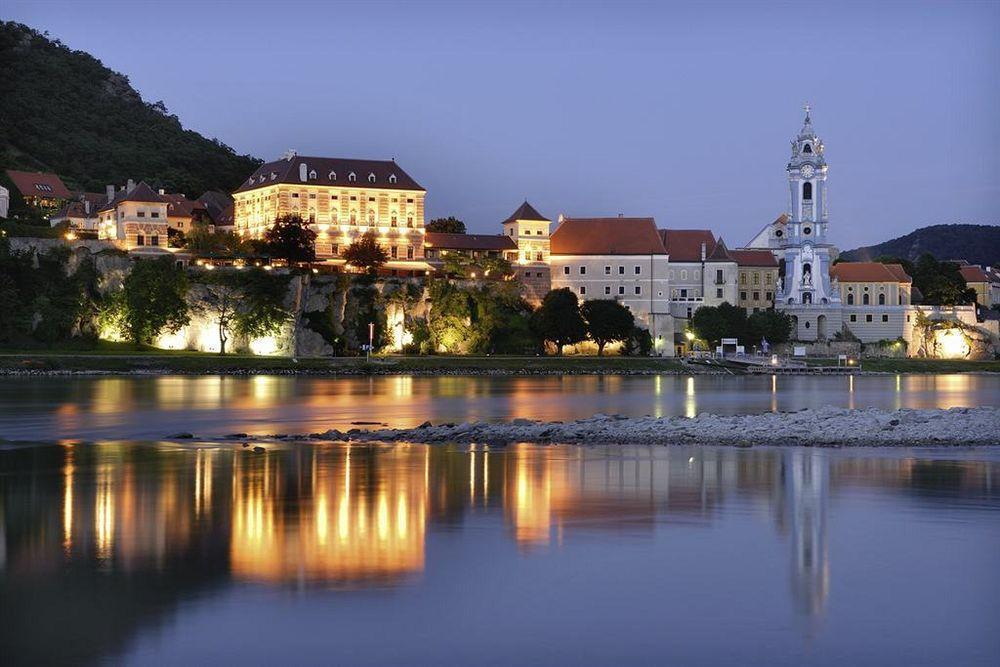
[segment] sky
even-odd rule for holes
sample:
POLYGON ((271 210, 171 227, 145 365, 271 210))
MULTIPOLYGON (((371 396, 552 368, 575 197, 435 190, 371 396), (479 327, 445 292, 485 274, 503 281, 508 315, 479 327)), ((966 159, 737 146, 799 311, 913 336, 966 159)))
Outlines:
POLYGON ((934 223, 1000 223, 1000 0, 972 2, 562 2, 319 2, 242 0, 225 2, 77 2, 3 0, 0 17, 25 23, 122 71, 147 101, 162 100, 186 127, 263 159, 276 159, 289 147, 304 155, 395 160, 427 190, 428 218, 456 215, 474 232, 499 233, 499 223, 526 198, 546 216, 653 216, 661 228, 710 228, 737 248, 787 207, 786 165, 808 101, 829 162, 830 234, 841 249, 882 241, 934 223))

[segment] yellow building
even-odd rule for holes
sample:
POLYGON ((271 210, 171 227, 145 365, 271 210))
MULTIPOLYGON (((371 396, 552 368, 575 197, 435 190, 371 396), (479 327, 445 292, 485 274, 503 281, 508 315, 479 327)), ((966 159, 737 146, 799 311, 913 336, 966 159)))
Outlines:
POLYGON ((143 181, 136 185, 129 181, 128 186, 116 192, 98 212, 98 238, 113 241, 124 250, 144 252, 166 251, 168 243, 168 202, 143 181))
POLYGON ((840 262, 830 268, 831 279, 839 285, 841 300, 845 308, 852 306, 908 306, 911 302, 911 292, 912 280, 900 264, 884 264, 877 262, 840 262))
POLYGON ((551 220, 542 215, 526 201, 514 213, 502 222, 503 234, 515 242, 517 249, 505 251, 505 257, 514 265, 517 277, 524 286, 525 297, 530 301, 539 302, 551 287, 550 250, 551 246, 550 235, 551 220))
POLYGON ((426 191, 395 162, 299 156, 290 151, 282 159, 262 165, 234 192, 234 230, 239 236, 260 239, 279 215, 299 214, 317 234, 316 258, 334 264, 342 264, 340 257, 346 247, 366 232, 373 231, 391 256, 387 268, 393 269, 424 268, 424 203, 426 191))
POLYGON ((959 270, 968 287, 974 289, 976 293, 976 302, 981 306, 988 308, 1000 302, 1000 275, 990 267, 983 268, 976 265, 961 265, 959 270))
POLYGON ((778 282, 779 268, 777 261, 772 252, 768 250, 751 250, 744 249, 728 251, 730 255, 736 260, 738 268, 738 305, 746 309, 749 314, 774 307, 774 296, 778 282))

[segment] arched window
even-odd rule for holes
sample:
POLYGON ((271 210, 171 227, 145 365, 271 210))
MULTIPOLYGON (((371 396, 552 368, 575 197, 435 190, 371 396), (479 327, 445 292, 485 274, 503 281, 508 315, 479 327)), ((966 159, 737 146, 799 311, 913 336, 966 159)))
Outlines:
POLYGON ((854 294, 852 293, 848 293, 847 298, 847 304, 850 305, 854 305, 855 300, 854 298, 854 294))
POLYGON ((811 304, 812 302, 812 294, 809 292, 805 292, 802 296, 802 303, 805 304, 811 304))
POLYGON ((370 173, 368 176, 368 181, 371 183, 375 183, 376 179, 376 177, 374 173, 370 173))
POLYGON ((336 172, 331 170, 328 175, 328 179, 332 181, 334 181, 338 178, 336 172))
POLYGON ((357 179, 356 173, 352 172, 348 175, 349 182, 355 182, 357 179))
POLYGON ((884 293, 880 293, 878 296, 878 301, 879 305, 885 305, 886 301, 884 293))
POLYGON ((870 305, 870 298, 869 294, 866 293, 862 295, 862 304, 865 305, 870 305))
POLYGON ((812 183, 807 181, 803 185, 803 200, 807 201, 811 201, 813 197, 813 192, 812 183))
POLYGON ((309 174, 309 179, 314 181, 317 177, 317 173, 315 170, 311 170, 309 174))
POLYGON ((807 143, 806 143, 803 148, 803 153, 810 154, 813 152, 811 146, 811 144, 807 143))

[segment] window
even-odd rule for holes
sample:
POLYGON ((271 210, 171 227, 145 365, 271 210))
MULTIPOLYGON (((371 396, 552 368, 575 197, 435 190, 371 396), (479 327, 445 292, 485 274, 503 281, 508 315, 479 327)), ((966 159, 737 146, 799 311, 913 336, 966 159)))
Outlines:
POLYGON ((773 277, 771 273, 767 273, 765 276, 765 284, 767 285, 771 285, 773 280, 773 277))
POLYGON ((295 192, 291 193, 292 198, 299 198, 299 193, 295 192))
POLYGON ((857 315, 855 314, 851 314, 849 319, 850 319, 851 322, 856 322, 857 320, 857 315))
POLYGON ((870 295, 866 293, 862 295, 862 304, 865 305, 869 305, 870 303, 870 295))
POLYGON ((144 246, 145 244, 145 238, 143 234, 137 234, 136 241, 136 245, 139 246, 144 246))
MULTIPOLYGON (((337 176, 335 171, 330 171, 328 175, 328 179, 332 181, 336 181, 337 176)), ((333 197, 336 198, 336 196, 333 197)))
POLYGON ((524 276, 530 278, 531 274, 531 272, 529 271, 525 271, 524 274, 524 276))
POLYGON ((154 246, 159 246, 159 239, 158 235, 153 235, 150 237, 150 241, 149 245, 154 246))
POLYGON ((881 305, 885 305, 886 301, 885 294, 881 292, 878 296, 878 304, 881 305))
POLYGON ((352 171, 348 176, 348 180, 351 182, 356 182, 357 178, 356 174, 352 171))
POLYGON ((812 196, 812 183, 807 181, 803 185, 803 201, 811 201, 813 197, 812 196))
POLYGON ((811 228, 809 227, 805 227, 803 230, 804 234, 806 235, 810 235, 811 233, 811 228))
POLYGON ((716 273, 716 284, 724 284, 723 270, 717 268, 716 273))
POLYGON ((622 265, 618 267, 618 274, 620 275, 624 275, 625 271, 625 267, 622 265))
POLYGON ((611 275, 611 266, 605 266, 604 269, 605 275, 611 275))
POLYGON ((368 175, 368 182, 371 183, 375 183, 376 181, 376 177, 373 172, 368 175))
POLYGON ((564 275, 569 275, 570 273, 570 268, 569 266, 565 266, 564 269, 564 275))
POLYGON ((873 317, 871 314, 867 314, 866 317, 866 322, 870 322, 869 323, 873 321, 873 317))
POLYGON ((634 291, 635 295, 641 295, 641 286, 637 285, 634 287, 634 291))
POLYGON ((758 292, 753 292, 753 300, 758 301, 756 300, 760 300, 760 293, 758 292))
POLYGON ((580 275, 586 275, 586 266, 581 266, 580 265, 579 270, 580 275))
POLYGON ((685 269, 686 270, 681 270, 681 280, 687 280, 688 276, 687 270, 685 269))
POLYGON ((605 295, 610 295, 611 293, 611 287, 607 285, 604 287, 604 291, 605 295))
POLYGON ((620 295, 624 295, 625 293, 625 287, 623 286, 619 286, 618 289, 618 294, 620 295))
POLYGON ((687 294, 688 290, 686 289, 681 289, 680 292, 680 297, 683 298, 687 298, 688 295, 687 294))
POLYGON ((889 318, 887 314, 883 314, 882 317, 882 321, 883 323, 887 323, 889 320, 889 318))
POLYGON ((408 215, 407 218, 407 227, 411 229, 414 225, 414 220, 412 215, 408 215))
POLYGON ((783 231, 779 229, 774 232, 775 237, 780 238, 783 236, 783 231))
POLYGON ((390 221, 391 227, 397 227, 398 225, 398 218, 396 210, 391 212, 390 221))
POLYGON ((635 266, 634 267, 634 274, 636 275, 640 275, 641 273, 641 266, 637 265, 635 266))
POLYGON ((716 298, 720 299, 723 298, 723 290, 719 287, 716 291, 716 298))
POLYGON ((331 245, 331 251, 333 255, 338 255, 339 253, 339 244, 335 243, 331 245))
POLYGON ((691 307, 688 307, 686 312, 686 316, 689 320, 692 316, 692 312, 693 312, 691 307))
POLYGON ((855 302, 853 293, 848 293, 847 298, 847 304, 850 305, 854 305, 855 302))
POLYGON ((145 211, 140 211, 137 211, 137 217, 142 218, 146 217, 145 216, 145 211))
POLYGON ((152 218, 159 218, 159 212, 157 211, 153 211, 150 213, 151 217, 152 218))
POLYGON ((771 292, 766 292, 765 295, 765 297, 767 301, 771 301, 773 298, 773 293, 771 292))
POLYGON ((753 276, 753 283, 755 286, 760 284, 760 274, 758 273, 754 273, 753 276))
POLYGON ((395 184, 397 180, 397 178, 395 174, 391 174, 388 179, 388 183, 395 184))
POLYGON ((740 274, 740 284, 743 285, 747 284, 747 277, 746 273, 742 272, 740 274))
POLYGON ((743 291, 741 291, 740 294, 740 300, 741 300, 745 301, 747 298, 747 292, 743 291))
POLYGON ((810 154, 813 152, 810 144, 806 143, 803 148, 803 153, 810 154))
POLYGON ((536 261, 540 262, 543 261, 543 253, 541 252, 537 252, 535 257, 536 261))
POLYGON ((390 255, 391 259, 397 259, 398 257, 398 249, 396 245, 392 245, 390 248, 390 255))
POLYGON ((586 286, 581 286, 580 289, 580 294, 582 295, 586 295, 586 286))

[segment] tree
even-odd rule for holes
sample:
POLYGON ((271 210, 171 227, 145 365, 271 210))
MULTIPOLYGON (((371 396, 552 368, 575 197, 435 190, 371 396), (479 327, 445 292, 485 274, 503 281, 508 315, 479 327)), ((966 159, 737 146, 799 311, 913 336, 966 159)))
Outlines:
POLYGON ((203 285, 204 290, 199 303, 199 308, 210 315, 216 322, 218 330, 220 345, 219 354, 224 355, 231 325, 236 315, 241 296, 238 290, 225 278, 225 274, 215 274, 223 279, 209 279, 203 285))
POLYGON ((308 228, 302 217, 297 214, 285 214, 277 217, 272 225, 265 233, 264 238, 267 250, 272 257, 286 260, 290 262, 312 262, 315 258, 315 246, 316 232, 308 228))
POLYGON ((130 341, 137 347, 141 344, 150 344, 163 329, 173 333, 190 322, 187 300, 188 282, 183 269, 175 265, 171 256, 157 259, 140 259, 135 262, 131 272, 124 280, 122 289, 114 301, 112 318, 126 339, 130 341))
POLYGON ((697 309, 691 319, 690 327, 698 337, 711 345, 719 345, 722 338, 735 338, 746 342, 748 334, 746 310, 723 301, 718 307, 704 306, 697 309))
POLYGON ((557 354, 561 355, 563 346, 577 343, 585 339, 587 334, 587 327, 580 313, 577 296, 568 288, 562 288, 549 291, 544 298, 541 307, 534 313, 532 321, 534 329, 542 339, 553 343, 557 349, 557 354))
POLYGON ((913 279, 913 285, 922 295, 923 303, 949 306, 975 302, 975 291, 968 289, 966 282, 962 276, 958 265, 951 262, 939 262, 928 252, 919 257, 913 268, 911 275, 913 279))
POLYGON ((342 255, 347 263, 361 270, 370 276, 376 275, 379 268, 385 264, 389 258, 387 251, 378 242, 374 232, 369 231, 353 242, 345 249, 342 255))
POLYGON ((498 280, 505 279, 515 273, 509 261, 501 257, 486 255, 474 258, 459 252, 448 252, 443 255, 444 270, 447 275, 462 279, 471 278, 490 278, 498 280))
POLYGON ((427 232, 436 232, 466 234, 466 227, 464 222, 452 216, 445 218, 439 218, 431 220, 425 227, 427 232))
POLYGON ((790 339, 793 327, 792 317, 783 312, 774 310, 763 310, 750 314, 747 320, 747 325, 749 332, 749 344, 758 344, 762 339, 766 339, 769 344, 778 344, 786 342, 790 339))
POLYGON ((595 300, 584 301, 580 309, 582 315, 587 324, 587 331, 598 347, 598 356, 602 356, 604 348, 608 343, 619 341, 623 342, 629 338, 635 325, 633 316, 630 310, 615 300, 595 300))

